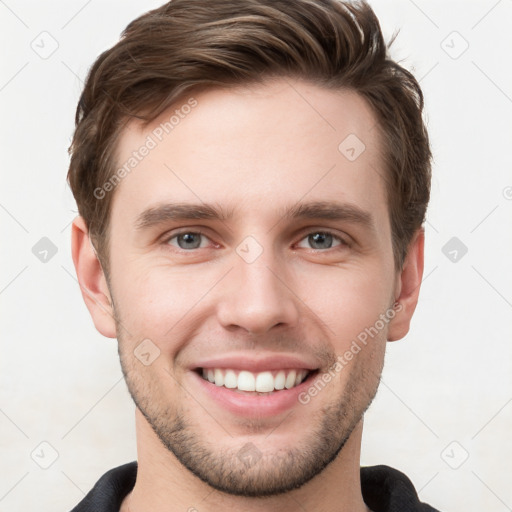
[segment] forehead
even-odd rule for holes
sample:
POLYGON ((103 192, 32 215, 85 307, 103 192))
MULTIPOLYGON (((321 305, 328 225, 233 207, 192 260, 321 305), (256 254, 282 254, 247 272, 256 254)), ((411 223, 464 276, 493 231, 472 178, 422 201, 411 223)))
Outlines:
POLYGON ((283 214, 283 206, 300 202, 333 200, 355 204, 374 212, 375 217, 387 218, 386 195, 379 136, 375 117, 365 100, 353 91, 343 90, 332 91, 306 82, 282 78, 257 85, 204 91, 184 97, 148 126, 144 128, 136 121, 128 124, 121 136, 117 150, 117 168, 126 170, 116 187, 112 207, 112 224, 121 217, 135 221, 139 213, 155 205, 177 202, 214 203, 239 216, 266 221, 283 214))

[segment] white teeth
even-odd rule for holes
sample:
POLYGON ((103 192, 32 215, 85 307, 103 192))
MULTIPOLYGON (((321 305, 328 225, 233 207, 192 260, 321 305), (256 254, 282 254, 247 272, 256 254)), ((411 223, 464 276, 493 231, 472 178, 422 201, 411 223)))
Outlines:
POLYGON ((254 375, 250 372, 246 371, 241 371, 238 377, 238 389, 244 391, 256 391, 255 384, 255 379, 254 375))
POLYGON ((218 386, 223 386, 224 384, 224 377, 221 369, 215 369, 214 374, 215 380, 215 384, 218 386))
POLYGON ((203 378, 219 387, 223 386, 230 389, 237 389, 241 391, 251 392, 268 393, 272 392, 276 390, 290 389, 300 384, 308 374, 308 370, 280 370, 276 372, 266 371, 255 374, 251 372, 243 370, 238 372, 232 369, 210 368, 206 369, 202 368, 202 374, 203 378))
POLYGON ((293 370, 287 375, 285 383, 285 387, 288 389, 292 388, 295 384, 296 374, 295 370, 293 370))
POLYGON ((256 379, 255 390, 259 392, 269 392, 274 391, 274 379, 271 372, 267 371, 268 372, 263 372, 258 374, 256 379))
POLYGON ((238 383, 237 377, 234 371, 232 370, 227 370, 225 375, 224 378, 224 387, 233 389, 237 387, 238 383))
POLYGON ((285 372, 282 370, 277 373, 275 380, 274 386, 276 390, 280 390, 284 389, 285 386, 286 376, 285 372))

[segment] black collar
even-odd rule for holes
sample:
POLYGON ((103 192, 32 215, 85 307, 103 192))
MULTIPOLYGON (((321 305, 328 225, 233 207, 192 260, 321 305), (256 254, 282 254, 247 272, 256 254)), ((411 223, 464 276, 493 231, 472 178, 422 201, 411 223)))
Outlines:
MULTIPOLYGON (((361 467, 361 483, 363 500, 373 512, 440 512, 430 506, 420 502, 414 487, 412 483, 406 475, 395 469, 384 465, 361 467)), ((71 512, 119 512, 122 501, 134 487, 137 473, 137 462, 133 461, 110 470, 101 477, 90 492, 86 496, 71 512)))

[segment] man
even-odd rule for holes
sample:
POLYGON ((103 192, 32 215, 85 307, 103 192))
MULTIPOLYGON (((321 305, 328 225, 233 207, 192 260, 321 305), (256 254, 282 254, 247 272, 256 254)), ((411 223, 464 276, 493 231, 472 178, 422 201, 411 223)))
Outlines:
POLYGON ((412 75, 388 58, 378 21, 368 4, 320 0, 174 0, 130 23, 118 44, 100 56, 90 71, 77 111, 68 178, 81 214, 72 225, 73 259, 85 301, 99 333, 118 340, 122 370, 135 404, 138 460, 107 472, 74 511, 289 511, 434 511, 420 502, 412 482, 402 473, 387 466, 359 468, 363 416, 376 394, 383 365, 386 342, 404 338, 417 303, 423 270, 424 222, 430 187, 430 148, 422 116, 422 92, 412 75))

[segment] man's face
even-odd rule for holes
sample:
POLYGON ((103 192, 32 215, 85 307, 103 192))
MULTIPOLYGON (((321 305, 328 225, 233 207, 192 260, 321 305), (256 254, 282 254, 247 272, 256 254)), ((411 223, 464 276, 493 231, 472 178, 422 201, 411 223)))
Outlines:
POLYGON ((335 458, 376 394, 389 324, 377 321, 393 306, 397 293, 380 142, 374 116, 365 102, 353 92, 327 90, 302 82, 283 79, 256 87, 206 91, 193 96, 198 103, 166 134, 158 129, 188 98, 145 129, 132 122, 123 134, 118 151, 119 168, 151 137, 157 143, 115 189, 110 222, 110 291, 113 299, 122 368, 133 400, 169 452, 204 482, 228 493, 257 496, 287 491, 313 478, 335 458), (381 328, 358 347, 350 361, 343 356, 360 334, 376 324, 381 328), (184 213, 185 208, 173 209, 177 204, 219 212, 224 218, 184 213), (267 393, 244 391, 256 385, 267 393), (336 215, 326 212, 325 206, 338 209, 336 215), (328 384, 321 377, 332 368, 328 384))

